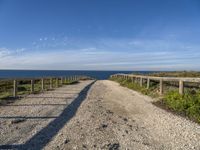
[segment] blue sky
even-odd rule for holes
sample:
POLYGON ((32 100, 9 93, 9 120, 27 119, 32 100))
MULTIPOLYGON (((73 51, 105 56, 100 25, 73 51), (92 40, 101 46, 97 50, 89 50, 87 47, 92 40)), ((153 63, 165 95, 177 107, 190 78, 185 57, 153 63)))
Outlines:
POLYGON ((0 69, 31 69, 86 70, 200 70, 200 0, 0 0, 0 69))

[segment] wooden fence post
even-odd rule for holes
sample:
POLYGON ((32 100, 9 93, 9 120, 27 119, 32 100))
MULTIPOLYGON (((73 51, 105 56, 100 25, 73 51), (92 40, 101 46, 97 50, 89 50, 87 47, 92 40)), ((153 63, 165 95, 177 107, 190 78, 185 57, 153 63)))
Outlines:
POLYGON ((31 93, 35 92, 34 91, 34 80, 31 80, 31 93))
POLYGON ((132 76, 131 78, 132 84, 134 82, 134 78, 132 76))
POLYGON ((59 81, 57 77, 56 80, 56 87, 59 87, 59 81))
POLYGON ((135 77, 134 82, 136 85, 137 83, 137 77, 135 77))
POLYGON ((44 90, 44 79, 42 77, 41 82, 41 88, 43 92, 44 90))
POLYGON ((18 90, 17 85, 17 80, 14 80, 13 83, 13 97, 17 97, 17 88, 18 90))
POLYGON ((150 85, 150 80, 151 79, 147 78, 147 89, 149 89, 150 85))
POLYGON ((144 78, 140 77, 140 85, 142 88, 143 84, 143 79, 144 78))
POLYGON ((184 93, 184 83, 181 79, 179 82, 179 94, 183 95, 184 93))
POLYGON ((63 77, 61 77, 61 85, 63 85, 63 77))
POLYGON ((54 79, 50 78, 50 89, 53 89, 53 80, 54 79))
POLYGON ((164 80, 160 79, 160 95, 164 94, 163 93, 163 81, 164 80))

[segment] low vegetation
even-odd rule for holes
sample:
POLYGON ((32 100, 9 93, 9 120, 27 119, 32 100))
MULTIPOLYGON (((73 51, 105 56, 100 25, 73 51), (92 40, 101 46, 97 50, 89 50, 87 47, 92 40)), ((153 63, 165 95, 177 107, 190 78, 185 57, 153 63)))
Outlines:
POLYGON ((175 71, 173 72, 159 72, 147 74, 147 75, 151 76, 164 77, 200 77, 200 72, 190 71, 175 71))
MULTIPOLYGON (((0 80, 0 105, 3 101, 11 99, 13 94, 13 81, 11 80, 0 80)), ((30 94, 31 94, 31 81, 29 80, 20 80, 22 81, 18 81, 18 93, 16 93, 20 96, 24 96, 30 94)), ((42 88, 41 84, 41 80, 35 80, 34 87, 34 94, 40 93, 42 88)), ((50 88, 50 82, 49 80, 45 80, 44 83, 44 89, 47 90, 53 90, 51 89, 50 88)), ((65 85, 70 84, 74 84, 78 82, 78 81, 67 80, 62 83, 65 85)), ((53 80, 53 88, 57 87, 56 86, 56 80, 53 80)), ((59 80, 59 84, 60 86, 60 82, 59 80)))
MULTIPOLYGON (((158 100, 155 104, 161 106, 161 107, 176 113, 177 114, 184 116, 196 122, 200 123, 200 91, 198 87, 199 86, 192 86, 188 85, 185 89, 185 93, 182 95, 179 94, 177 86, 170 83, 165 84, 165 88, 166 88, 165 92, 161 97, 159 94, 159 83, 153 82, 152 81, 149 89, 148 89, 144 86, 141 87, 138 83, 132 82, 129 78, 128 80, 120 78, 112 78, 110 79, 117 82, 121 85, 140 92, 143 94, 159 99, 158 100)), ((198 77, 198 73, 200 75, 199 73, 194 72, 168 72, 170 73, 164 72, 166 73, 157 73, 152 75, 159 76, 172 76, 174 73, 174 76, 179 77, 179 73, 181 77, 198 77), (187 75, 189 76, 184 76, 187 75)))

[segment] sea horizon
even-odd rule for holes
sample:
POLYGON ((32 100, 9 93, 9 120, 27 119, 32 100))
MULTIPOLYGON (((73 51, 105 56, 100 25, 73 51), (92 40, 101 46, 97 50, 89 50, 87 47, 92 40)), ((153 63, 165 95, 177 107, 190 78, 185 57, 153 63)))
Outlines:
POLYGON ((0 69, 0 78, 25 78, 48 77, 52 76, 59 77, 63 76, 80 75, 84 75, 92 77, 98 79, 102 80, 103 79, 108 79, 110 75, 112 75, 118 73, 141 73, 145 74, 155 72, 161 72, 159 71, 132 71, 114 70, 30 70, 26 69, 26 70, 21 69, 17 70, 18 69, 0 69))

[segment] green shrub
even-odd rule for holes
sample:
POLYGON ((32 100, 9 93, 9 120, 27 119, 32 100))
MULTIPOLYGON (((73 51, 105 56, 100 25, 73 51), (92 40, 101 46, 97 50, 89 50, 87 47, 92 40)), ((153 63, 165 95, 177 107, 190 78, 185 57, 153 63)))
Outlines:
POLYGON ((200 93, 198 92, 195 94, 191 94, 190 91, 187 92, 183 95, 181 95, 177 92, 179 91, 170 91, 165 95, 163 100, 164 100, 165 105, 169 108, 175 111, 177 111, 183 114, 184 114, 189 117, 189 118, 194 120, 200 123, 200 93))

